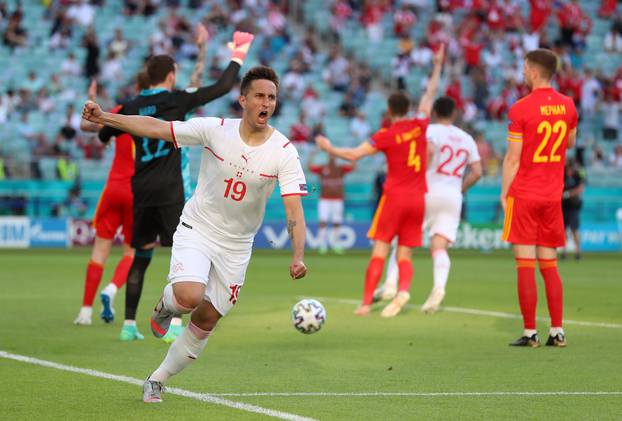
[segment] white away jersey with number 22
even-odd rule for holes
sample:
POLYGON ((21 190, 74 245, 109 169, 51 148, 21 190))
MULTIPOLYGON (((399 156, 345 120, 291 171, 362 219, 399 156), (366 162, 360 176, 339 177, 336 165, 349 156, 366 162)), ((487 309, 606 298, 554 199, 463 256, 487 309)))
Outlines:
POLYGON ((263 220, 267 201, 279 181, 281 195, 307 195, 307 188, 305 178, 296 149, 283 134, 275 130, 266 142, 258 146, 249 146, 239 136, 240 119, 194 118, 184 122, 178 121, 171 122, 171 129, 176 146, 200 145, 204 147, 197 186, 192 198, 185 205, 181 219, 209 237, 232 248, 246 248, 252 245, 253 239, 263 220))

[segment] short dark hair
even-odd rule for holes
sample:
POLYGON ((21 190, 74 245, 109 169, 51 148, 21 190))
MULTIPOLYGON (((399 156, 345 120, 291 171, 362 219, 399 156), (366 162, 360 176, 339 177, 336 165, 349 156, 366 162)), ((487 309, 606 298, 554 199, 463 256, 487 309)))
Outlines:
POLYGON ((552 51, 548 49, 538 49, 530 51, 526 54, 525 58, 530 64, 537 65, 542 71, 542 76, 549 80, 553 77, 557 70, 559 61, 557 55, 552 51))
POLYGON ((136 83, 138 87, 140 90, 149 89, 150 85, 150 82, 148 74, 146 70, 147 69, 143 69, 137 73, 136 78, 136 83))
POLYGON ((156 55, 149 58, 146 64, 146 69, 147 75, 151 85, 156 85, 161 83, 165 81, 167 76, 171 72, 175 72, 175 63, 174 59, 167 55, 156 55))
POLYGON ((437 117, 444 118, 450 118, 454 112, 456 108, 456 104, 453 98, 447 96, 443 96, 436 99, 433 105, 433 110, 437 117))
POLYGON ((403 92, 396 92, 391 94, 388 100, 388 106, 391 116, 396 117, 400 117, 404 116, 409 112, 410 106, 410 100, 407 95, 403 92))
POLYGON ((241 95, 246 95, 250 87, 251 83, 255 80, 268 80, 274 83, 278 91, 279 85, 279 79, 276 73, 272 68, 265 66, 257 66, 248 70, 244 76, 241 83, 240 90, 241 95))

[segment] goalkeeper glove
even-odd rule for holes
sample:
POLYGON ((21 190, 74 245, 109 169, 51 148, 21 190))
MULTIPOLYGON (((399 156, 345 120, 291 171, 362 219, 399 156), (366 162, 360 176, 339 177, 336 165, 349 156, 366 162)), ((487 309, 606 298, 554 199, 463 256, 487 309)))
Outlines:
POLYGON ((228 47, 232 52, 232 56, 231 60, 236 62, 242 66, 244 59, 247 54, 251 44, 254 38, 253 34, 245 32, 236 31, 233 35, 233 41, 228 43, 228 47))

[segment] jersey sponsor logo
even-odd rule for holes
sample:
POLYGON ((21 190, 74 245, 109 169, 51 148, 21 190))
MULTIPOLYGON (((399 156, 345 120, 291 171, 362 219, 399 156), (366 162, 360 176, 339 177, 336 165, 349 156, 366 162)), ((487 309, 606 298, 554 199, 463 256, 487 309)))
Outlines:
POLYGON ((154 105, 151 105, 147 106, 139 108, 139 115, 144 116, 150 116, 155 114, 156 112, 156 106, 154 105))
POLYGON ((231 284, 230 283, 229 288, 231 290, 231 294, 228 301, 235 305, 238 299, 239 293, 240 290, 242 285, 236 284, 231 284))

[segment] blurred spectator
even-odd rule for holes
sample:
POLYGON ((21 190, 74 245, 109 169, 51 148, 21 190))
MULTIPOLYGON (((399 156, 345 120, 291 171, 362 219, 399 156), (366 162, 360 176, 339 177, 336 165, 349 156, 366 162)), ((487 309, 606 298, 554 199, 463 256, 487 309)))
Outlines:
MULTIPOLYGON (((581 197, 585 188, 585 179, 580 168, 572 158, 567 158, 564 169, 564 186, 562 198, 562 210, 564 222, 564 226, 566 230, 570 229, 574 241, 575 249, 575 257, 578 261, 581 256, 580 240, 579 236, 580 220, 580 212, 582 205, 582 201, 581 197)), ((564 248, 561 256, 564 260, 566 257, 566 249, 564 248)))
POLYGON ((104 80, 119 80, 123 78, 123 71, 122 67, 121 60, 113 51, 109 51, 107 56, 101 69, 101 78, 104 80))
POLYGON ((38 91, 43 85, 43 81, 40 79, 35 71, 32 70, 28 72, 27 79, 23 81, 21 88, 27 90, 32 93, 38 91))
POLYGON ((338 39, 340 33, 344 27, 346 22, 352 15, 352 9, 348 1, 344 0, 336 0, 332 6, 332 11, 329 23, 333 36, 338 39))
POLYGON ((37 96, 37 107, 40 112, 47 114, 53 112, 55 108, 56 103, 54 99, 49 96, 48 90, 44 87, 39 90, 37 96))
POLYGON ((613 23, 611 27, 605 36, 604 41, 604 47, 605 51, 612 53, 622 53, 622 36, 614 24, 613 23))
POLYGON ((260 64, 266 66, 270 66, 276 55, 272 49, 270 45, 270 41, 268 37, 265 37, 262 42, 262 43, 258 52, 258 57, 260 64))
POLYGON ((361 112, 357 112, 355 116, 351 119, 350 124, 350 132, 352 136, 352 145, 357 145, 365 141, 369 140, 371 133, 372 128, 367 120, 366 116, 361 112))
POLYGON ((3 43, 7 46, 12 50, 18 47, 25 47, 27 43, 27 32, 24 28, 21 23, 21 14, 13 13, 9 20, 3 35, 3 43))
POLYGON ((282 91, 285 98, 299 102, 302 98, 306 87, 306 82, 303 74, 302 73, 302 63, 295 59, 290 62, 290 67, 283 77, 281 84, 282 86, 282 91))
POLYGON ((383 0, 364 0, 363 12, 360 19, 367 32, 367 35, 370 42, 376 44, 382 41, 384 34, 382 23, 383 18, 386 11, 383 0))
POLYGON ((306 143, 311 141, 311 129, 306 122, 305 112, 301 111, 299 116, 299 120, 294 124, 290 128, 289 140, 296 142, 306 143))
POLYGON ((333 90, 342 92, 346 91, 350 81, 350 65, 347 59, 342 55, 339 47, 335 46, 331 50, 328 60, 327 66, 323 76, 325 81, 330 85, 333 90))
POLYGON ((398 90, 406 90, 407 86, 406 79, 411 73, 412 61, 410 54, 402 52, 400 52, 392 59, 391 64, 392 74, 395 81, 395 85, 398 90))
POLYGON ((72 161, 68 153, 62 151, 60 156, 57 160, 56 167, 56 174, 59 180, 64 181, 75 181, 78 176, 78 167, 76 163, 72 161))
POLYGON ((88 27, 92 25, 95 15, 95 8, 86 0, 76 0, 67 10, 67 17, 68 17, 78 24, 84 27, 88 27))
POLYGON ((308 86, 303 96, 301 107, 305 112, 308 119, 311 123, 316 123, 321 120, 324 116, 325 110, 324 106, 322 102, 319 98, 317 92, 310 86, 308 86))
POLYGON ((110 42, 109 47, 109 51, 117 57, 123 57, 127 53, 129 46, 128 41, 124 37, 123 32, 120 28, 116 28, 114 34, 114 39, 110 42))
POLYGON ((396 36, 409 35, 416 24, 417 20, 417 17, 410 6, 403 1, 401 7, 396 10, 393 16, 394 28, 394 32, 396 36))
POLYGON ((567 0, 557 11, 557 16, 560 27, 560 39, 561 43, 570 46, 574 49, 583 47, 585 42, 584 39, 591 31, 591 19, 585 14, 577 0, 567 0))
POLYGON ((86 34, 83 40, 82 46, 87 50, 86 55, 84 67, 84 74, 87 79, 91 79, 99 74, 100 70, 99 61, 100 49, 98 41, 94 31, 90 29, 86 34))
POLYGON ((35 139, 36 135, 35 131, 32 126, 29 122, 29 113, 22 113, 20 119, 20 123, 17 129, 17 133, 19 134, 20 138, 28 141, 29 142, 35 139))
POLYGON ((619 135, 621 103, 615 100, 613 91, 609 89, 605 91, 605 97, 602 104, 603 126, 603 131, 602 135, 605 140, 610 140, 617 141, 619 135))
POLYGON ((50 39, 49 44, 50 49, 66 49, 70 46, 71 38, 71 29, 68 27, 64 27, 59 31, 55 32, 50 39))
POLYGON ((493 147, 491 143, 486 140, 484 134, 481 132, 477 132, 474 137, 479 155, 480 155, 483 171, 484 176, 496 176, 498 172, 499 166, 499 156, 493 147))
POLYGON ((486 106, 488 99, 489 93, 489 89, 484 70, 478 67, 473 70, 471 75, 471 79, 473 92, 473 101, 476 106, 481 112, 486 113, 486 106))
POLYGON ((614 167, 620 169, 622 169, 622 144, 619 144, 615 146, 615 147, 609 160, 610 164, 614 167))
POLYGON ((463 108, 462 90, 461 81, 459 76, 452 76, 450 81, 446 88, 445 95, 453 99, 455 103, 458 110, 462 110, 463 108))
POLYGON ((60 71, 63 76, 73 77, 77 77, 81 74, 81 70, 80 65, 76 59, 74 53, 70 52, 61 65, 60 71))
POLYGON ((432 61, 433 53, 431 49, 427 46, 423 40, 419 40, 415 45, 411 53, 411 57, 412 61, 416 66, 421 67, 426 67, 430 65, 432 61))
POLYGON ((605 156, 601 146, 599 144, 595 144, 592 148, 592 154, 590 162, 590 167, 593 168, 600 169, 605 168, 606 164, 605 156))
POLYGON ((590 69, 586 70, 581 90, 580 103, 580 114, 584 126, 583 130, 587 133, 594 134, 595 119, 596 115, 598 101, 601 89, 601 85, 594 75, 594 72, 590 69))
MULTIPOLYGON (((86 218, 88 209, 88 204, 82 197, 80 185, 76 182, 75 186, 70 189, 68 195, 67 199, 63 202, 56 205, 52 212, 53 212, 53 216, 60 217, 86 218)), ((69 181, 76 181, 74 180, 66 180, 69 181)))
POLYGON ((612 17, 615 13, 617 8, 617 0, 601 0, 601 5, 598 11, 598 16, 601 18, 608 18, 612 17))

